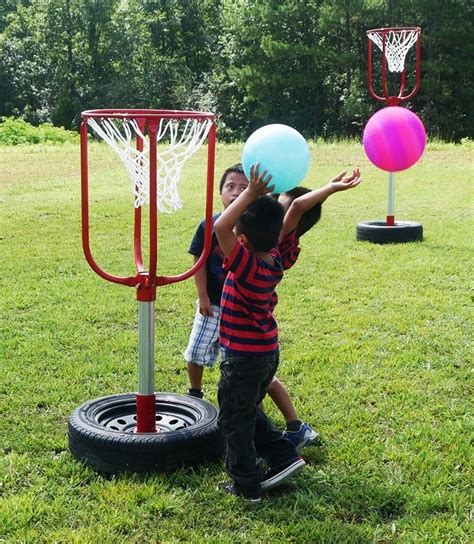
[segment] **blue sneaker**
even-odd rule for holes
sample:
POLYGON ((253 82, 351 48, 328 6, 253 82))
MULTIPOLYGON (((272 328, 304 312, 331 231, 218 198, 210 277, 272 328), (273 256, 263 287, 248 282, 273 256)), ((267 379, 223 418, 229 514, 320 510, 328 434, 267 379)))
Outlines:
POLYGON ((297 450, 300 450, 313 442, 320 443, 320 439, 319 434, 312 429, 307 423, 303 422, 300 427, 299 431, 284 431, 283 436, 289 440, 293 444, 297 450))

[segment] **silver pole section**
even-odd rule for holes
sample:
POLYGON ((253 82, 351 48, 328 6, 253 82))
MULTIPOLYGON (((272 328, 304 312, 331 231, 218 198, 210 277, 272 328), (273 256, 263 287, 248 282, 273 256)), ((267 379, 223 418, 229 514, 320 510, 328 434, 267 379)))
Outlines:
POLYGON ((393 172, 389 172, 388 175, 388 197, 387 216, 395 217, 394 216, 395 191, 395 173, 393 172))
POLYGON ((149 395, 154 394, 154 301, 150 302, 139 301, 139 348, 138 393, 142 395, 149 395))

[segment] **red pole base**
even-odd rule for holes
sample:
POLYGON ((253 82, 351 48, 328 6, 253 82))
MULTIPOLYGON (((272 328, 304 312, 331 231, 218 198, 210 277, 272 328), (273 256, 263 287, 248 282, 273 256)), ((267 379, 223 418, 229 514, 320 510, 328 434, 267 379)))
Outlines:
POLYGON ((389 226, 394 226, 395 224, 395 216, 386 216, 386 225, 389 226))
POLYGON ((156 425, 156 399, 154 394, 150 395, 144 395, 136 394, 137 423, 136 432, 143 433, 152 433, 157 432, 156 425))
POLYGON ((143 302, 152 302, 156 300, 156 286, 150 287, 140 284, 139 283, 137 290, 137 300, 143 302))

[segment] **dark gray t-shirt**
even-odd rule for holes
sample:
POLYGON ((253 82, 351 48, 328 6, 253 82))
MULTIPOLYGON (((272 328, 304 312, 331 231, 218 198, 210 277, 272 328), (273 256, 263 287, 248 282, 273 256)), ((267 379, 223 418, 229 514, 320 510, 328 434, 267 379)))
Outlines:
MULTIPOLYGON (((207 290, 211 302, 216 305, 220 305, 223 286, 227 273, 222 267, 224 256, 218 242, 213 228, 211 243, 211 248, 205 265, 207 273, 207 290)), ((205 219, 198 226, 188 251, 192 255, 198 257, 202 252, 204 245, 205 219)), ((213 216, 212 223, 214 223, 221 214, 220 212, 213 216)))

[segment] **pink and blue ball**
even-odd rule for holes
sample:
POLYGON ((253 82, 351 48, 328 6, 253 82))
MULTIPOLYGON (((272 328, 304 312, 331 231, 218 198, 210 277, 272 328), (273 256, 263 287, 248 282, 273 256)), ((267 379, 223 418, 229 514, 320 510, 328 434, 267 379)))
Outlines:
POLYGON ((292 189, 298 185, 307 174, 310 163, 310 154, 307 142, 299 132, 291 127, 281 124, 270 124, 257 129, 247 140, 242 151, 242 164, 246 177, 250 180, 250 169, 252 165, 260 164, 259 172, 266 170, 273 176, 270 185, 275 185, 274 193, 281 193, 292 189))
POLYGON ((417 115, 405 108, 397 106, 389 106, 380 110, 370 118, 365 128, 363 136, 363 144, 366 155, 375 166, 387 172, 397 172, 407 169, 416 163, 423 154, 426 144, 426 133, 422 122, 417 115))

